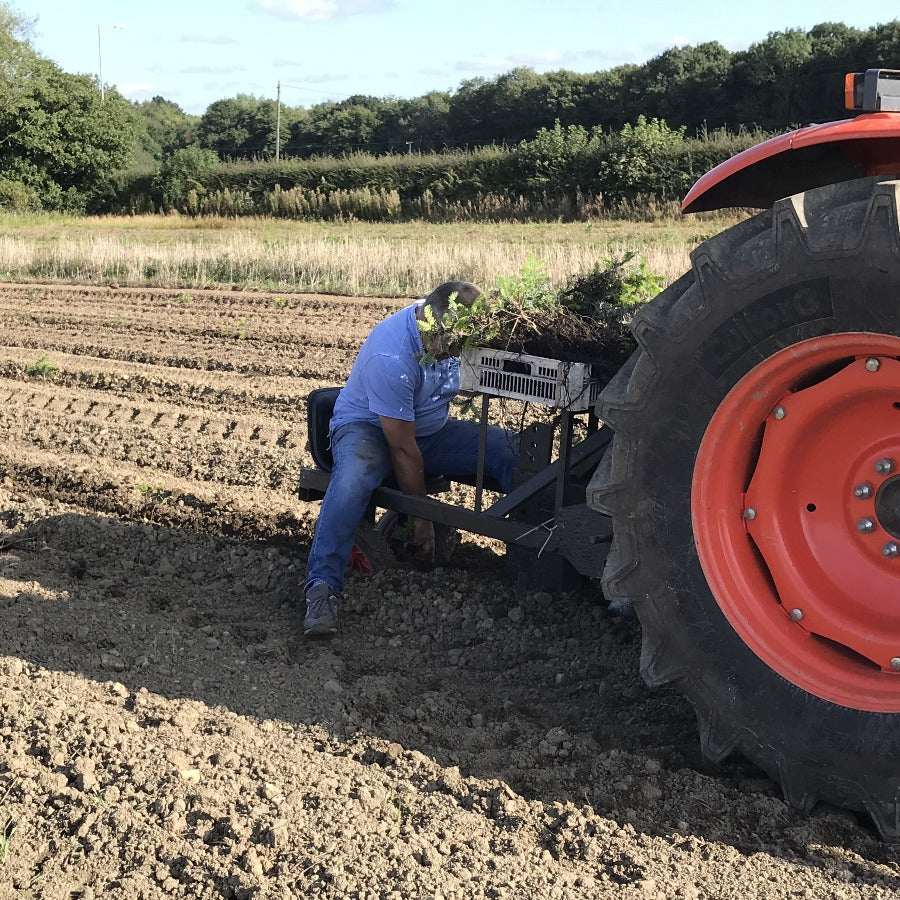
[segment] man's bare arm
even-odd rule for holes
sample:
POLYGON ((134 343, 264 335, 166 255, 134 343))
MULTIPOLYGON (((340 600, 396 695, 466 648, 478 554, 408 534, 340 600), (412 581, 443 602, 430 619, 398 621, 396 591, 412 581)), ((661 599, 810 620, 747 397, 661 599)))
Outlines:
MULTIPOLYGON (((425 496, 424 462, 415 437, 415 423, 383 416, 379 416, 380 420, 391 454, 395 478, 399 487, 404 493, 419 496, 425 496)), ((414 519, 415 542, 422 547, 422 551, 428 554, 433 553, 435 541, 433 523, 420 519, 414 519)))
POLYGON ((391 454, 395 478, 400 488, 404 493, 421 496, 425 495, 424 465, 422 456, 415 438, 415 423, 383 416, 379 417, 391 454))

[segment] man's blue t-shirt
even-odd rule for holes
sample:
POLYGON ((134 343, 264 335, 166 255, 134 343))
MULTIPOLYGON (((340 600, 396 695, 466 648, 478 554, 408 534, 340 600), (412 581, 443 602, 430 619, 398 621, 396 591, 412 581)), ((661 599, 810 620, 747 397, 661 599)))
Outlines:
POLYGON ((459 389, 459 357, 452 357, 426 366, 419 363, 424 350, 416 319, 416 311, 424 302, 420 301, 391 315, 376 325, 364 342, 353 365, 348 379, 337 398, 330 426, 330 434, 346 423, 362 421, 380 426, 379 416, 416 422, 416 437, 425 437, 438 431, 447 421, 449 404, 459 389))

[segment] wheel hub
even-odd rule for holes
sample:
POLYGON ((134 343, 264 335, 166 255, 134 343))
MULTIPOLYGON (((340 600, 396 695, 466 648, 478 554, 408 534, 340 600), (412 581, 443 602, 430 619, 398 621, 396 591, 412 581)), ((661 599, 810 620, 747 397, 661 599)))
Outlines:
POLYGON ((900 475, 895 475, 890 478, 879 488, 875 503, 875 514, 879 523, 884 530, 894 538, 900 540, 900 475))
POLYGON ((763 361, 734 387, 711 420, 696 460, 692 507, 698 554, 716 600, 737 632, 762 660, 792 682, 821 697, 849 706, 880 711, 900 711, 900 412, 900 338, 854 333, 804 341, 763 361))

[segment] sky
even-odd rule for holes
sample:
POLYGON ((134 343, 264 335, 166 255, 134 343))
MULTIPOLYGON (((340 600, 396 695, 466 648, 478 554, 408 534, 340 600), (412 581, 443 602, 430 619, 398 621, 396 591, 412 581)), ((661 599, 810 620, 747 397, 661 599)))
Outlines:
POLYGON ((214 101, 245 94, 275 99, 281 85, 281 103, 302 108, 359 94, 403 98, 419 97, 432 90, 454 92, 463 81, 478 77, 490 79, 523 65, 542 73, 566 68, 577 73, 602 71, 624 63, 642 64, 672 46, 717 41, 731 51, 744 49, 772 32, 836 21, 863 29, 900 18, 897 0, 731 0, 618 0, 257 0, 77 0, 13 0, 7 4, 33 24, 31 46, 68 72, 90 74, 137 103, 158 95, 175 102, 187 113, 199 115, 214 101))

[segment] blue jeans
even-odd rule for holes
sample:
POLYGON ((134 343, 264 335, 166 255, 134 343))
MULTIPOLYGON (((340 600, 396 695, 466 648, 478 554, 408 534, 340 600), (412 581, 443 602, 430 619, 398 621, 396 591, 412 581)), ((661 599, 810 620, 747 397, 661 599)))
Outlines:
MULTIPOLYGON (((326 582, 336 594, 342 593, 344 573, 349 561, 358 525, 364 516, 373 492, 393 471, 391 454, 381 427, 361 422, 353 422, 339 427, 332 436, 331 448, 334 464, 329 484, 322 502, 308 560, 304 592, 315 583, 326 582)), ((417 439, 424 463, 426 477, 444 476, 452 480, 471 479, 477 471, 479 424, 473 421, 451 419, 435 434, 417 439)), ((505 493, 510 490, 513 473, 518 460, 518 435, 496 426, 488 426, 484 469, 485 477, 494 479, 505 493)))

